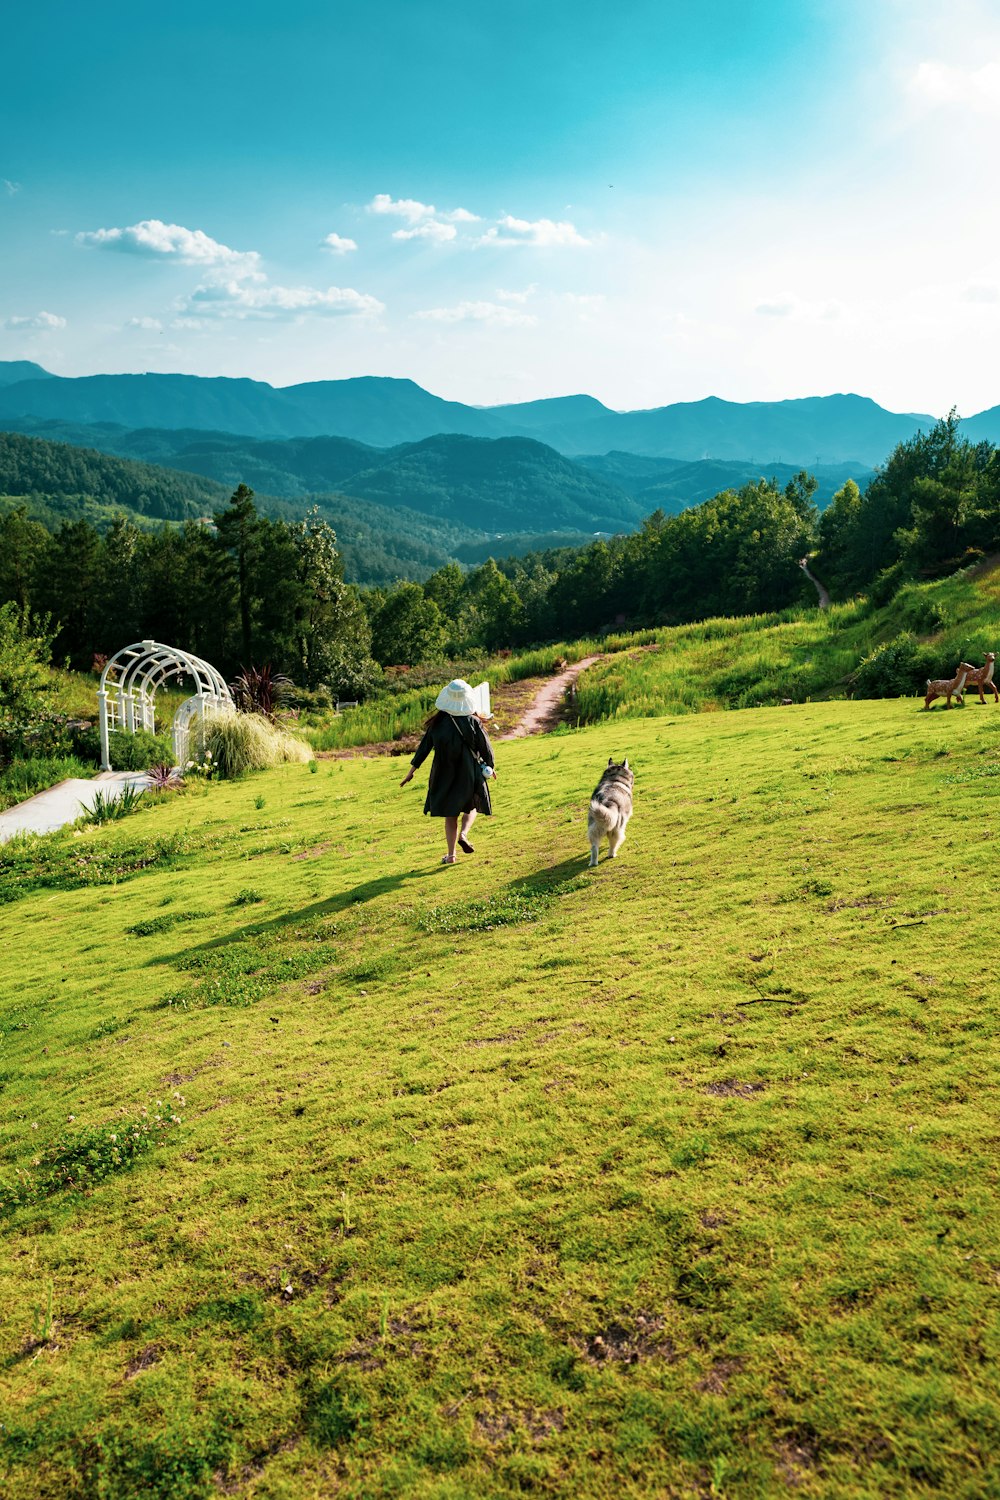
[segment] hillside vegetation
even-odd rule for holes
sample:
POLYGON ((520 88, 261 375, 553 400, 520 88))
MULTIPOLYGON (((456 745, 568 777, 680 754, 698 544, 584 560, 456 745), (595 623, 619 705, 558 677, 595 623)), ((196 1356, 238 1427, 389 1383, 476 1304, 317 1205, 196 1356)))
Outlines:
POLYGON ((193 1500, 222 1492, 248 1496, 635 1496, 982 1496, 992 1492, 998 1442, 994 1079, 1000 1061, 991 946, 977 941, 968 893, 990 890, 996 838, 981 809, 1000 768, 1000 713, 988 707, 925 715, 902 702, 817 704, 767 712, 635 721, 501 747, 496 819, 477 826, 476 858, 442 869, 439 829, 420 818, 422 789, 398 790, 398 764, 373 760, 284 769, 167 801, 119 825, 0 851, 3 1199, 6 1215, 0 1322, 6 1393, 1 1477, 8 1500, 130 1495, 193 1500), (586 872, 585 801, 609 754, 630 754, 637 776, 637 811, 619 860, 586 872))
POLYGON ((981 666, 985 653, 1000 644, 1000 561, 932 582, 906 585, 880 609, 863 599, 825 609, 797 609, 775 614, 716 619, 648 634, 656 648, 615 655, 587 670, 579 679, 574 710, 581 722, 758 706, 823 697, 923 695, 926 677, 950 676, 961 659, 981 666))
POLYGON ((223 487, 195 476, 60 443, 0 431, 0 496, 17 497, 29 500, 29 509, 36 519, 52 521, 76 520, 89 514, 118 511, 155 520, 181 520, 203 515, 229 498, 223 487))

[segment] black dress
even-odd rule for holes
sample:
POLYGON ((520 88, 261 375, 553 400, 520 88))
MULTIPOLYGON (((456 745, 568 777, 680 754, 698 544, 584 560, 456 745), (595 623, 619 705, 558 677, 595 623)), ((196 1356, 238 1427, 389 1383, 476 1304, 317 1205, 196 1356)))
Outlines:
POLYGON ((492 815, 489 782, 480 779, 472 749, 490 766, 494 766, 494 754, 488 738, 479 720, 473 716, 455 717, 440 711, 426 731, 412 759, 412 769, 417 769, 432 751, 434 755, 423 813, 438 817, 457 817, 474 809, 487 816, 492 815))

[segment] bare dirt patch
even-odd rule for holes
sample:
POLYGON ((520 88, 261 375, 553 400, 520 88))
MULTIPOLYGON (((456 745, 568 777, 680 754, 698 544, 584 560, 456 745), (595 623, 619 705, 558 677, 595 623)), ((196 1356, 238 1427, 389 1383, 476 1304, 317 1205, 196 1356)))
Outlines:
POLYGON ((712 1394, 722 1395, 727 1391, 730 1380, 744 1369, 745 1361, 740 1357, 728 1357, 715 1360, 706 1374, 695 1386, 696 1390, 712 1394))
POLYGON ((819 1448, 814 1439, 808 1435, 788 1436, 775 1447, 775 1467, 779 1478, 791 1489, 806 1484, 819 1465, 819 1448))
POLYGON ((489 1406, 483 1408, 475 1415, 475 1423, 478 1434, 491 1445, 507 1444, 516 1434, 526 1435, 534 1445, 538 1445, 554 1433, 562 1432, 566 1425, 565 1413, 559 1408, 540 1409, 529 1406, 521 1407, 502 1406, 500 1394, 494 1387, 484 1393, 489 1406))
POLYGON ((301 852, 292 856, 293 861, 304 861, 318 858, 330 850, 332 843, 328 841, 301 852))
POLYGON ((647 1312, 638 1312, 631 1317, 628 1324, 613 1322, 599 1332, 588 1337, 585 1342, 585 1355, 594 1365, 617 1363, 632 1365, 643 1359, 652 1357, 670 1361, 675 1358, 676 1350, 671 1340, 664 1335, 665 1319, 647 1312))
POLYGON ((130 1360, 125 1369, 125 1378, 129 1380, 158 1363, 162 1357, 162 1347, 154 1343, 149 1343, 130 1360))
POLYGON ((729 1098, 733 1097, 750 1098, 759 1093, 766 1090, 767 1084, 762 1081, 746 1081, 735 1079, 729 1079, 719 1081, 703 1086, 702 1092, 717 1097, 729 1098))
POLYGON ((470 1039, 468 1045, 477 1047, 504 1043, 518 1040, 523 1034, 522 1029, 515 1029, 497 1035, 470 1039))

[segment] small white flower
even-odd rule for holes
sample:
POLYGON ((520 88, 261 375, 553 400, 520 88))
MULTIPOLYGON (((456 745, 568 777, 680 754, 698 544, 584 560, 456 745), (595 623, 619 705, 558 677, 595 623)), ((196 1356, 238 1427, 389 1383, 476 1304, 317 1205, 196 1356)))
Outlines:
POLYGON ((71 1114, 68 1118, 68 1123, 74 1123, 75 1119, 75 1116, 71 1114))
POLYGON ((110 1139, 112 1142, 116 1142, 118 1138, 116 1134, 112 1133, 110 1136, 110 1139))
POLYGON ((31 1128, 34 1130, 38 1130, 39 1127, 37 1122, 32 1122, 31 1128))

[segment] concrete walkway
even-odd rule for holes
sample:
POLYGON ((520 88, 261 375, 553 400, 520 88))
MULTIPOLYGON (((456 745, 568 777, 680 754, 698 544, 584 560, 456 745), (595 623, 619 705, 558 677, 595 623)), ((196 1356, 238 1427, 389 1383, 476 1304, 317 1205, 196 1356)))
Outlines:
POLYGON ((127 784, 142 788, 148 785, 146 773, 126 772, 107 772, 90 779, 74 778, 63 781, 16 806, 0 813, 0 844, 20 833, 46 834, 77 821, 84 811, 93 807, 97 793, 116 799, 127 784))

